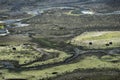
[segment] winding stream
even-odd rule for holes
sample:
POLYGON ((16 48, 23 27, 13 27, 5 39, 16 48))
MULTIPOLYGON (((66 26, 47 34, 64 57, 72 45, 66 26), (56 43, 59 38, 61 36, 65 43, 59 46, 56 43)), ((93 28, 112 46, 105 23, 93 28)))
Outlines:
POLYGON ((11 19, 0 21, 0 23, 5 23, 7 25, 15 24, 17 26, 15 27, 20 27, 29 26, 29 24, 26 24, 22 23, 22 20, 29 19, 38 15, 40 15, 44 13, 46 11, 54 9, 75 9, 72 7, 51 7, 47 8, 43 8, 41 9, 39 8, 35 10, 30 11, 26 11, 24 12, 33 16, 31 17, 20 19, 11 19))
MULTIPOLYGON (((17 26, 15 27, 20 27, 29 26, 29 24, 25 24, 21 22, 21 21, 25 19, 29 19, 38 15, 40 15, 44 13, 46 11, 54 9, 76 9, 73 7, 50 7, 46 8, 39 8, 35 10, 27 11, 24 12, 33 16, 32 17, 20 19, 11 19, 0 21, 0 23, 4 23, 8 25, 14 24, 17 26)), ((114 14, 115 15, 120 14, 120 11, 115 11, 107 13, 100 13, 94 12, 87 10, 82 9, 81 12, 83 14, 87 14, 100 15, 113 15, 114 14)))

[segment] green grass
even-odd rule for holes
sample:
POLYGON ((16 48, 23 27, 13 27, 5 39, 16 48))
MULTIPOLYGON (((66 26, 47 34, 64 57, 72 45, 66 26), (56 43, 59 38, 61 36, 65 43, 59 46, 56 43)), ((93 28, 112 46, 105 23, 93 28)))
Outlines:
POLYGON ((1 25, 0 24, 0 29, 4 29, 5 27, 1 25))
POLYGON ((104 61, 113 62, 113 61, 118 62, 116 61, 120 62, 120 55, 113 56, 109 55, 105 55, 107 56, 103 56, 101 59, 104 61))
MULTIPOLYGON (((19 63, 19 64, 23 64, 28 63, 37 59, 38 58, 42 57, 42 54, 39 52, 38 52, 30 47, 25 47, 22 45, 20 46, 12 46, 14 47, 10 46, 6 46, 0 47, 0 60, 12 60, 20 62, 19 63), (13 47, 17 48, 16 49, 16 51, 12 50, 13 47)), ((63 61, 67 58, 71 56, 71 55, 68 54, 62 51, 51 49, 43 49, 44 52, 49 53, 50 56, 52 53, 58 53, 59 55, 60 56, 50 59, 49 59, 45 61, 39 61, 26 66, 27 67, 28 67, 39 65, 48 64, 52 63, 50 64, 57 62, 63 61)))
POLYGON ((85 32, 82 34, 76 37, 71 40, 71 44, 78 46, 82 46, 87 49, 104 49, 113 48, 120 47, 120 31, 103 31, 101 32, 85 32), (108 46, 105 45, 110 43, 110 42, 114 43, 108 46), (92 42, 92 45, 89 45, 90 42, 92 42))
POLYGON ((57 76, 58 75, 68 72, 71 72, 75 70, 76 69, 90 69, 94 68, 98 69, 105 68, 111 68, 120 69, 120 63, 112 63, 103 61, 99 59, 95 56, 90 56, 88 57, 87 57, 81 61, 80 61, 76 63, 63 65, 57 66, 50 68, 49 68, 42 70, 35 70, 27 71, 23 71, 19 73, 15 73, 14 72, 12 73, 6 73, 3 75, 7 78, 14 78, 14 75, 14 74, 17 75, 18 74, 22 75, 26 76, 24 75, 29 76, 35 76, 33 78, 29 77, 30 79, 31 80, 45 78, 56 76, 56 74, 52 74, 53 72, 57 72, 57 76), (11 77, 12 75, 13 77, 11 77), (10 76, 7 76, 8 75, 10 76))
POLYGON ((43 47, 52 48, 56 48, 58 45, 54 42, 44 38, 33 38, 32 41, 36 43, 37 43, 43 47))
POLYGON ((51 49, 44 49, 44 51, 50 53, 50 54, 55 53, 59 53, 59 56, 55 58, 49 59, 45 61, 36 62, 27 66, 28 67, 34 66, 37 65, 49 64, 56 63, 62 61, 63 61, 67 58, 71 56, 71 55, 66 53, 62 51, 51 49))
POLYGON ((25 47, 22 45, 20 46, 15 46, 11 47, 13 46, 8 46, 0 47, 0 60, 10 60, 17 61, 20 63, 18 64, 23 64, 27 62, 33 61, 37 58, 35 57, 41 57, 42 55, 42 54, 36 51, 29 47, 25 47), (14 47, 17 49, 15 51, 11 49, 14 47))

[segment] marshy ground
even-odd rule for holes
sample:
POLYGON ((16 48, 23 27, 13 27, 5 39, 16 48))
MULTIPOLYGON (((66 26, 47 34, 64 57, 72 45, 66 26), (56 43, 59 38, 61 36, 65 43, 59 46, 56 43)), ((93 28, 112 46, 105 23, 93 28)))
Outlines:
POLYGON ((30 25, 24 27, 8 28, 10 32, 10 34, 6 36, 0 37, 0 79, 3 80, 7 80, 11 79, 15 80, 19 79, 28 80, 119 80, 120 70, 120 30, 120 21, 119 14, 111 15, 97 15, 91 14, 93 15, 79 13, 79 15, 77 14, 67 14, 72 10, 70 9, 54 9, 46 11, 43 14, 34 16, 30 15, 33 17, 23 19, 22 22, 30 25))

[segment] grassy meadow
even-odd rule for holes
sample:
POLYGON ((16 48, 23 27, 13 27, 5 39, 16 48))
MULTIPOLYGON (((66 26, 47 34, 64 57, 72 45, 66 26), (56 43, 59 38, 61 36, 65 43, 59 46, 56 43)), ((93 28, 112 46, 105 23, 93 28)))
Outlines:
POLYGON ((82 46, 86 49, 104 49, 115 48, 120 47, 120 31, 101 31, 99 32, 84 32, 83 34, 79 35, 71 40, 71 44, 78 46, 82 46))

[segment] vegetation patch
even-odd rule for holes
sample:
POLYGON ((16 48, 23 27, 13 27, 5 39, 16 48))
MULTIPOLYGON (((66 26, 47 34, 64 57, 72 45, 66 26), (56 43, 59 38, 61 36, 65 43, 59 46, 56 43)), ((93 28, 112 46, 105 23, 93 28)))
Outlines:
POLYGON ((45 38, 33 38, 32 41, 39 44, 40 46, 45 47, 52 48, 56 48, 58 45, 56 43, 45 38))
POLYGON ((67 72, 72 72, 77 69, 90 69, 97 68, 95 69, 109 68, 116 69, 120 69, 120 63, 115 64, 117 63, 115 63, 105 62, 101 60, 95 56, 90 56, 88 57, 87 57, 81 61, 77 62, 78 63, 68 64, 63 65, 52 67, 53 68, 49 68, 42 70, 37 70, 23 71, 19 73, 13 72, 10 73, 8 72, 3 75, 8 78, 12 76, 13 76, 12 79, 13 77, 14 79, 14 75, 21 74, 19 75, 23 75, 26 76, 24 75, 29 76, 35 76, 31 78, 32 77, 28 77, 30 78, 30 80, 36 79, 40 79, 45 78, 54 77, 58 75, 60 75, 67 72), (57 74, 52 74, 55 72, 57 72, 57 74), (10 76, 7 76, 8 75, 10 76))
POLYGON ((74 10, 70 13, 75 14, 81 14, 81 10, 74 10))
POLYGON ((31 48, 33 47, 24 46, 26 45, 22 45, 20 46, 6 46, 0 47, 0 59, 1 61, 5 60, 9 61, 14 60, 12 61, 17 61, 20 63, 18 64, 23 64, 27 63, 31 61, 33 61, 37 58, 42 56, 42 54, 38 52, 33 49, 31 48))
POLYGON ((0 37, 0 43, 1 47, 3 45, 16 45, 27 44, 25 43, 29 44, 28 43, 30 44, 30 40, 31 40, 28 36, 24 35, 7 35, 9 36, 0 37))
POLYGON ((82 46, 86 49, 104 49, 115 48, 120 47, 120 31, 102 31, 100 32, 85 32, 82 34, 76 37, 71 40, 71 44, 78 46, 82 46))
POLYGON ((117 56, 113 55, 115 56, 109 55, 107 55, 100 58, 104 61, 113 62, 117 63, 115 62, 120 62, 120 55, 115 55, 117 56))
POLYGON ((71 10, 69 11, 62 14, 64 14, 72 16, 80 16, 81 15, 81 11, 79 10, 71 10))
POLYGON ((0 29, 4 29, 5 27, 2 25, 0 25, 0 29))
POLYGON ((50 64, 57 63, 63 61, 67 58, 71 56, 71 55, 66 53, 62 51, 51 49, 44 49, 45 52, 50 53, 52 53, 50 55, 53 53, 58 53, 59 55, 59 56, 54 58, 43 61, 40 61, 39 63, 39 61, 32 64, 25 66, 28 67, 32 67, 37 65, 41 65, 50 64))

